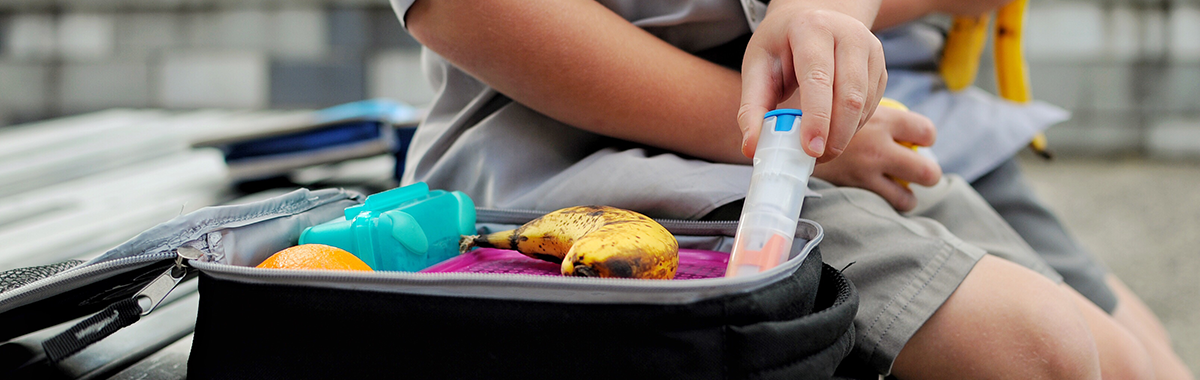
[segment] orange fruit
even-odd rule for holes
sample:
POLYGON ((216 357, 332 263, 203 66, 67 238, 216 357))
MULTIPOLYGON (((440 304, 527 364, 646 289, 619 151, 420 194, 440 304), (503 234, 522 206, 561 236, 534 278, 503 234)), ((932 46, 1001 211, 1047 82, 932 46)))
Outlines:
POLYGON ((261 268, 292 269, 315 269, 372 271, 371 267, 350 252, 336 247, 320 244, 303 244, 284 249, 272 255, 256 267, 261 268))

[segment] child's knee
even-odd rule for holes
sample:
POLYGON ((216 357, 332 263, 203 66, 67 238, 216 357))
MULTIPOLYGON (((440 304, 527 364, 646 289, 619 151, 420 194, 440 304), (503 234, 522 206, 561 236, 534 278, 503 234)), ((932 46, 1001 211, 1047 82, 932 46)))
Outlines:
POLYGON ((900 378, 953 378, 1006 377, 1015 378, 1100 379, 1100 371, 1098 349, 1086 322, 1067 296, 1051 281, 1032 271, 992 256, 985 256, 976 266, 953 294, 912 338, 897 358, 895 369, 900 378))
POLYGON ((1104 379, 1150 380, 1155 378, 1155 372, 1152 360, 1143 346, 1134 339, 1116 342, 1096 342, 1100 344, 1112 343, 1112 346, 1100 348, 1101 354, 1101 367, 1104 379))
POLYGON ((1128 329, 1098 307, 1084 296, 1065 285, 1060 285, 1060 289, 1072 299, 1088 325, 1098 348, 1102 374, 1105 379, 1150 379, 1155 378, 1155 369, 1151 356, 1143 343, 1128 329))
POLYGON ((1034 376, 1057 379, 1097 379, 1100 375, 1099 350, 1086 321, 1074 305, 1073 301, 1051 281, 1037 273, 1009 262, 988 256, 983 280, 987 280, 991 288, 981 301, 992 303, 995 310, 987 321, 1000 335, 997 339, 1007 340, 1012 343, 999 345, 1001 351, 990 353, 999 357, 1019 358, 1034 376))
POLYGON ((1050 303, 1040 300, 1029 302, 1020 302, 1008 305, 1011 309, 1009 321, 996 321, 1014 327, 1007 336, 1016 342, 1006 354, 1018 357, 1024 356, 1035 359, 1030 361, 1035 371, 1053 379, 1098 379, 1100 375, 1099 349, 1086 323, 1069 301, 1063 298, 1062 302, 1050 303))

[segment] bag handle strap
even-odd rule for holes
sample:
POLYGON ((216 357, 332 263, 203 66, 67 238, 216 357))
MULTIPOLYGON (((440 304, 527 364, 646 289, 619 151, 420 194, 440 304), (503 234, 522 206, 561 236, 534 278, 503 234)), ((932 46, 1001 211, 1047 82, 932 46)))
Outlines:
POLYGON ((47 340, 42 343, 43 348, 51 362, 57 362, 110 335, 120 329, 128 326, 140 320, 142 310, 135 299, 128 298, 111 305, 98 313, 84 320, 67 330, 47 340))
POLYGON ((42 346, 51 362, 57 362, 78 352, 90 345, 138 321, 142 315, 148 314, 161 304, 170 292, 186 277, 188 270, 184 260, 199 259, 204 253, 191 247, 181 247, 176 249, 177 257, 174 265, 168 268, 133 296, 112 304, 100 312, 84 320, 67 330, 43 342, 42 346))

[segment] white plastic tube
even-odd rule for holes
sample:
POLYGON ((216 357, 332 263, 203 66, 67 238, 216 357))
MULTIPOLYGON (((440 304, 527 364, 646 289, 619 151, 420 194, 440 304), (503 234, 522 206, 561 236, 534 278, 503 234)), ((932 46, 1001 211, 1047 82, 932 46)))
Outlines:
POLYGON ((755 274, 775 267, 787 260, 790 253, 809 178, 815 165, 815 158, 806 154, 801 147, 799 128, 801 111, 792 109, 780 109, 766 113, 753 161, 753 171, 749 191, 745 200, 727 270, 726 277, 737 277, 755 274))

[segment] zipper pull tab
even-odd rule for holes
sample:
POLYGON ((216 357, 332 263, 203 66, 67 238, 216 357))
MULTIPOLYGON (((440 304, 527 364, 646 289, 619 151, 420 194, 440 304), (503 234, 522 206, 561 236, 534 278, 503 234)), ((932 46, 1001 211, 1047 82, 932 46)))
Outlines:
POLYGON ((57 362, 114 333, 118 330, 136 322, 143 316, 148 314, 163 301, 170 292, 186 277, 187 269, 184 259, 200 259, 204 253, 191 247, 181 247, 176 250, 177 256, 175 264, 158 276, 131 298, 122 299, 94 315, 78 323, 69 329, 43 342, 42 346, 51 362, 57 362))
POLYGON ((175 264, 157 277, 146 286, 133 297, 141 311, 140 315, 147 315, 160 304, 173 289, 180 283, 187 273, 187 267, 183 259, 198 259, 203 256, 203 252, 190 247, 180 247, 176 249, 177 256, 175 264))

